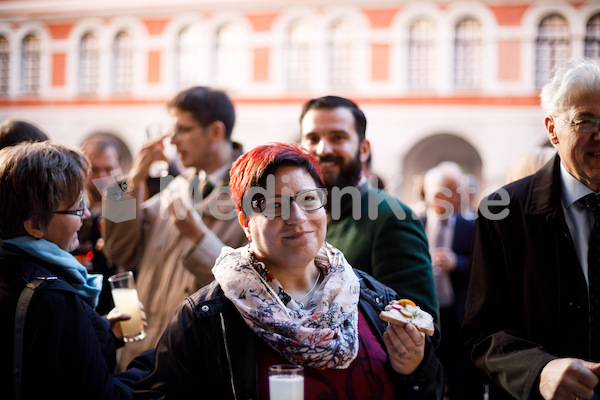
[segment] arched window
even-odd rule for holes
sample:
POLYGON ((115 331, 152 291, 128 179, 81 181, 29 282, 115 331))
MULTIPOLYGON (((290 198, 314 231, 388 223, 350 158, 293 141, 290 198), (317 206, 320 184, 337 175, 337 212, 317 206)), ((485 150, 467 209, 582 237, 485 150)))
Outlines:
POLYGON ((416 89, 427 89, 434 87, 435 71, 435 28, 433 23, 427 19, 418 19, 409 27, 408 58, 408 83, 411 88, 416 89))
POLYGON ((226 23, 219 27, 216 32, 214 57, 215 61, 215 66, 214 75, 216 84, 221 87, 226 88, 236 88, 240 82, 242 62, 241 57, 241 36, 239 28, 232 23, 226 23))
POLYGON ((79 87, 80 93, 87 94, 92 94, 98 92, 99 82, 99 48, 97 38, 91 33, 87 33, 82 36, 80 43, 79 62, 80 60, 79 77, 79 87))
POLYGON ((115 37, 113 45, 113 91, 117 93, 130 93, 133 86, 133 43, 131 35, 125 31, 120 31, 115 37))
POLYGON ((594 58, 600 58, 600 14, 597 14, 590 18, 586 25, 585 50, 585 57, 594 58))
POLYGON ((354 55, 356 43, 356 27, 348 21, 343 19, 339 19, 333 23, 329 32, 329 49, 328 53, 330 58, 329 69, 330 80, 332 88, 341 89, 349 89, 354 85, 356 63, 354 55))
POLYGON ((312 60, 311 35, 311 25, 307 20, 301 19, 293 22, 289 27, 287 41, 287 82, 289 89, 305 89, 311 86, 311 73, 310 68, 312 60))
POLYGON ((38 93, 40 88, 40 75, 41 53, 40 40, 35 35, 31 34, 25 37, 22 42, 22 80, 21 84, 22 92, 30 94, 38 93))
POLYGON ((9 43, 8 39, 4 36, 0 36, 0 94, 7 94, 9 91, 10 63, 10 54, 9 43))
POLYGON ((539 24, 536 45, 536 61, 535 82, 537 87, 542 87, 546 82, 554 66, 569 57, 570 49, 570 42, 567 22, 565 18, 557 14, 553 14, 543 19, 539 24))
POLYGON ((456 88, 463 89, 472 89, 481 87, 482 61, 482 28, 480 23, 476 20, 472 18, 465 18, 456 25, 455 32, 454 59, 454 83, 456 88))
POLYGON ((178 89, 182 89, 193 86, 198 84, 199 79, 200 51, 200 42, 201 38, 199 30, 191 26, 185 26, 179 33, 177 37, 176 50, 176 84, 178 89))

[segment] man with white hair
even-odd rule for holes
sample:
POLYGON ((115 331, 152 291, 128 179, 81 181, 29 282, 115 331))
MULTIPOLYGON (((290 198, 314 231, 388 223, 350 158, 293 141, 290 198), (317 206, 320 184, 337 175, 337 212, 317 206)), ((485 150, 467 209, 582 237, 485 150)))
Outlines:
POLYGON ((487 203, 495 202, 487 217, 480 212, 475 228, 469 289, 463 329, 472 360, 490 377, 490 399, 597 399, 600 368, 600 271, 600 206, 597 198, 600 186, 600 59, 571 59, 557 66, 540 95, 548 137, 558 154, 535 174, 505 186, 489 197, 487 203))

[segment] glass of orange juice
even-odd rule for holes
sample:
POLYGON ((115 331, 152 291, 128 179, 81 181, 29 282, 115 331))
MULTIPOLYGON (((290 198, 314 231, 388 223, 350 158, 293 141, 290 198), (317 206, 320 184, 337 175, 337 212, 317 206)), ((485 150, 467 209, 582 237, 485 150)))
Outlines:
POLYGON ((120 321, 123 336, 123 340, 127 342, 131 342, 143 340, 146 336, 146 334, 142 318, 138 295, 132 270, 110 276, 108 280, 110 282, 113 301, 115 306, 119 312, 131 315, 130 320, 120 321))

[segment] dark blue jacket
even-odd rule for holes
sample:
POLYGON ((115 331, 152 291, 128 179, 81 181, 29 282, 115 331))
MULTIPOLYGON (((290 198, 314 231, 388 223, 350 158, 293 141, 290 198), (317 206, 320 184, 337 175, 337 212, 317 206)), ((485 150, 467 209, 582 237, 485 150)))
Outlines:
MULTIPOLYGON (((456 311, 458 319, 461 324, 464 318, 466 298, 470 274, 470 259, 475 221, 466 219, 459 215, 456 215, 456 221, 454 227, 453 239, 451 249, 456 255, 456 269, 450 273, 455 302, 454 307, 456 311)), ((425 227, 427 223, 427 218, 423 215, 422 220, 425 227)))

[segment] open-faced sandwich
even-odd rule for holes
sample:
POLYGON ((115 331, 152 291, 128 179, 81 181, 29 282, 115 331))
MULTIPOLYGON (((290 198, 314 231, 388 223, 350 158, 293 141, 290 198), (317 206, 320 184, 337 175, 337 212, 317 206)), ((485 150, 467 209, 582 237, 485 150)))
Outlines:
POLYGON ((404 326, 409 323, 413 324, 419 331, 431 336, 434 334, 435 330, 432 316, 427 312, 423 310, 411 300, 406 299, 397 300, 391 301, 380 314, 381 319, 390 323, 404 326))

